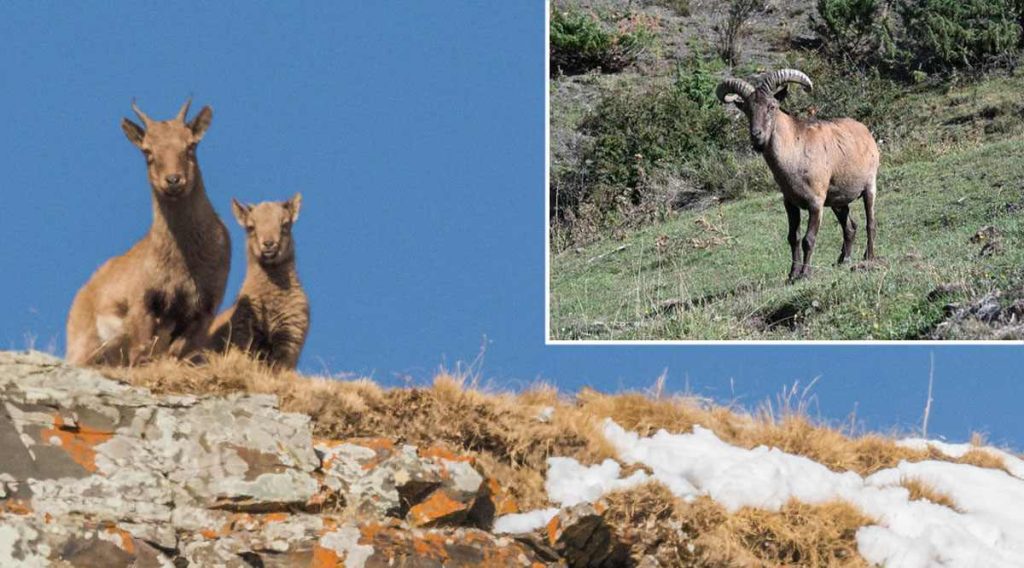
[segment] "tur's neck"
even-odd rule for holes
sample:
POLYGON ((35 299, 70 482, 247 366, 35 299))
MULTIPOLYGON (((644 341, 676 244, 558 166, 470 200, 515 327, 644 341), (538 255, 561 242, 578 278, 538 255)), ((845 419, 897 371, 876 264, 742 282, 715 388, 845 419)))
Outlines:
POLYGON ((243 287, 255 287, 265 290, 268 286, 282 290, 286 290, 299 287, 299 282, 295 265, 294 253, 288 260, 272 265, 264 265, 249 251, 247 251, 247 269, 243 287))
POLYGON ((219 222, 214 209, 207 196, 201 175, 197 172, 192 190, 185 196, 175 199, 161 197, 153 189, 153 222, 150 233, 157 238, 165 238, 187 249, 190 244, 202 244, 210 238, 210 229, 219 222))
POLYGON ((796 127, 795 119, 780 109, 776 115, 774 131, 770 142, 768 155, 774 159, 781 159, 786 150, 793 147, 792 142, 796 127))

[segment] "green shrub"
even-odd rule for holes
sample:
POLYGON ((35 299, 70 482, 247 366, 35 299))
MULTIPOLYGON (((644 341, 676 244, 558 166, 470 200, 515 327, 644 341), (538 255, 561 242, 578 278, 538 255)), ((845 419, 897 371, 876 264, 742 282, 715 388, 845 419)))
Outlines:
POLYGON ((1021 40, 1021 27, 1016 7, 1006 0, 904 0, 896 4, 905 32, 905 37, 901 47, 901 55, 909 67, 929 71, 945 72, 960 67, 972 68, 985 65, 1010 51, 1015 50, 1021 40))
POLYGON ((881 10, 884 0, 818 0, 817 8, 820 20, 818 32, 824 41, 824 46, 830 56, 853 63, 876 63, 881 51, 890 37, 888 19, 883 15, 881 10))
POLYGON ((721 149, 728 141, 729 119, 714 97, 715 78, 703 62, 694 61, 685 66, 680 66, 674 80, 644 89, 623 88, 606 95, 582 124, 583 131, 594 139, 589 154, 596 187, 595 200, 600 208, 611 207, 616 196, 626 196, 634 205, 642 201, 644 176, 660 168, 674 167, 721 149))
MULTIPOLYGON (((738 199, 748 194, 778 191, 778 187, 762 156, 749 150, 731 149, 711 155, 702 156, 686 166, 688 177, 696 184, 698 189, 706 194, 717 196, 724 200, 738 199)), ((740 134, 746 133, 745 124, 740 134)))
POLYGON ((1001 64, 1013 64, 1022 38, 1022 22, 1024 18, 1024 3, 1020 0, 818 0, 818 34, 828 55, 864 69, 877 68, 889 75, 908 82, 921 77, 922 72, 948 75, 962 69, 975 70, 1001 64))
POLYGON ((595 69, 608 73, 620 71, 635 62, 654 43, 654 34, 648 22, 637 16, 624 17, 617 29, 611 29, 594 14, 574 9, 562 10, 553 7, 550 25, 550 66, 552 74, 579 74, 595 69))

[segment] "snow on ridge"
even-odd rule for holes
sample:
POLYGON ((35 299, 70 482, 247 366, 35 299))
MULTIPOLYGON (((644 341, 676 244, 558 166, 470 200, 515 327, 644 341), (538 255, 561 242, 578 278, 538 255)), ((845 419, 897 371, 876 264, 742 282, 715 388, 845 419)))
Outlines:
MULTIPOLYGON (((650 480, 649 476, 643 471, 637 471, 625 479, 621 478, 621 466, 616 460, 607 459, 599 465, 585 466, 573 458, 553 457, 547 459, 548 471, 545 487, 549 500, 563 507, 570 507, 582 503, 592 503, 611 491, 634 487, 650 480)), ((551 508, 501 516, 495 520, 494 531, 501 533, 523 533, 530 532, 546 525, 559 509, 551 508)))
MULTIPOLYGON (((762 446, 748 450, 723 442, 712 431, 696 426, 692 434, 672 434, 662 431, 644 439, 609 420, 605 424, 604 433, 626 463, 642 463, 651 468, 654 477, 673 489, 690 485, 731 510, 746 506, 776 511, 791 498, 813 505, 837 499, 851 503, 879 523, 857 531, 858 551, 870 562, 898 567, 918 567, 942 565, 1024 566, 1024 483, 1002 471, 940 461, 905 462, 864 479, 854 472, 834 472, 813 460, 762 446), (918 478, 950 496, 963 513, 925 501, 909 501, 909 492, 898 484, 907 477, 918 478)), ((695 494, 688 492, 679 495, 692 498, 695 494)))
POLYGON ((590 503, 596 501, 603 495, 611 491, 633 487, 650 480, 644 471, 637 471, 625 479, 620 479, 620 464, 614 460, 607 459, 599 465, 591 466, 583 466, 577 460, 570 458, 552 457, 547 460, 549 470, 545 486, 549 500, 563 507, 569 507, 586 502, 590 503))
POLYGON ((941 441, 918 438, 907 438, 895 442, 899 446, 917 450, 926 451, 930 448, 937 450, 947 456, 955 459, 960 458, 970 450, 975 449, 987 452, 1001 459, 1009 473, 1018 478, 1024 479, 1024 460, 1009 452, 990 446, 978 446, 968 443, 949 443, 941 441))
MULTIPOLYGON (((546 487, 553 502, 562 504, 595 500, 608 490, 632 486, 652 478, 665 484, 675 495, 690 500, 705 494, 732 512, 745 506, 777 511, 792 498, 811 505, 840 499, 854 505, 877 523, 861 528, 856 535, 859 553, 871 563, 900 568, 935 566, 1024 566, 1024 481, 999 470, 941 461, 906 462, 864 478, 854 472, 835 472, 810 459, 768 447, 742 448, 724 442, 711 431, 697 426, 689 434, 669 434, 663 430, 644 438, 607 420, 603 432, 624 462, 644 464, 654 473, 650 477, 640 472, 622 480, 615 462, 586 467, 568 458, 550 458, 546 487), (950 496, 959 511, 926 501, 910 501, 908 490, 899 485, 905 479, 917 479, 950 496)), ((546 524, 552 513, 548 510, 534 516, 501 521, 525 532, 546 524)))
POLYGON ((546 525, 558 513, 559 509, 555 508, 533 510, 525 513, 508 514, 496 518, 494 522, 492 532, 497 534, 506 533, 518 534, 531 532, 546 525))

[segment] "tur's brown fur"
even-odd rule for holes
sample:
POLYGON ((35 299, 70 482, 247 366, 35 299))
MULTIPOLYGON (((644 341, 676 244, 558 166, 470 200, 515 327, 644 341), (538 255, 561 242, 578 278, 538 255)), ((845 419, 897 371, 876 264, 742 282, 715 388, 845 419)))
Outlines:
POLYGON ((153 223, 147 234, 124 254, 110 259, 101 266, 75 296, 67 320, 67 361, 76 364, 134 364, 159 355, 186 356, 201 347, 208 327, 223 297, 230 266, 230 243, 228 231, 215 212, 207 196, 196 158, 196 148, 212 120, 212 110, 206 106, 190 121, 186 121, 189 105, 186 101, 175 118, 167 121, 153 121, 132 104, 144 127, 124 118, 121 126, 128 138, 145 155, 152 196, 153 223))
POLYGON ((811 90, 813 84, 806 75, 796 70, 784 69, 769 74, 755 87, 739 79, 727 79, 718 86, 718 95, 722 102, 734 102, 749 118, 752 146, 763 154, 783 195, 789 223, 788 241, 791 247, 792 261, 789 277, 790 282, 811 274, 811 260, 823 208, 832 208, 843 231, 844 240, 838 263, 849 261, 857 227, 849 212, 849 204, 859 198, 864 198, 867 233, 866 261, 874 258, 875 225, 874 204, 880 155, 876 142, 867 127, 852 118, 842 118, 828 121, 793 117, 781 110, 780 103, 787 94, 786 84, 793 81, 811 90), (801 243, 798 237, 801 209, 809 211, 807 231, 801 243))
POLYGON ((247 230, 247 273, 236 303, 216 317, 211 329, 211 348, 222 351, 233 345, 274 366, 291 369, 295 368, 307 336, 310 318, 308 300, 299 281, 295 264, 294 241, 291 234, 292 227, 298 216, 301 204, 301 195, 297 194, 286 202, 265 202, 251 207, 232 199, 232 209, 237 221, 247 230))

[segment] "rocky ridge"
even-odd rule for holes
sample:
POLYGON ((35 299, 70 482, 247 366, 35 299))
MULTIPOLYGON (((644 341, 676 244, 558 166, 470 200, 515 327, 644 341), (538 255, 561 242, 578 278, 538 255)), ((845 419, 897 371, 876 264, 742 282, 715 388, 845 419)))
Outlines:
POLYGON ((613 565, 624 557, 593 512, 564 511, 545 533, 514 538, 490 533, 495 516, 517 512, 515 501, 471 457, 458 455, 442 447, 415 447, 384 438, 332 440, 313 438, 309 416, 279 411, 273 395, 235 394, 221 397, 158 395, 106 378, 96 371, 67 366, 59 359, 39 353, 0 352, 0 541, 0 566, 392 566, 484 566, 613 565))

